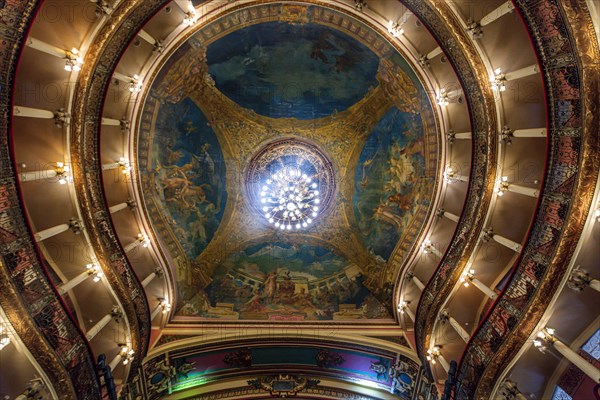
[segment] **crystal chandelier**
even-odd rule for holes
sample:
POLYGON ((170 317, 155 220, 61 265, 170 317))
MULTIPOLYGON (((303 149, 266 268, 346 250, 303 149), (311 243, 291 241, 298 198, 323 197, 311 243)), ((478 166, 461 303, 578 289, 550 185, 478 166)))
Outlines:
POLYGON ((278 229, 285 230, 299 229, 308 227, 318 215, 320 202, 318 184, 314 179, 295 166, 287 166, 272 174, 265 182, 260 193, 260 199, 265 218, 278 229))

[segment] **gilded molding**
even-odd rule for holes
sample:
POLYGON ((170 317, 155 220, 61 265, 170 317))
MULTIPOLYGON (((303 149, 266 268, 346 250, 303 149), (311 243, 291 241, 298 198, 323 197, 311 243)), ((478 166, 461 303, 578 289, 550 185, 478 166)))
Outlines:
POLYGON ((494 96, 490 86, 487 70, 472 41, 445 1, 441 0, 422 1, 408 0, 404 3, 425 24, 444 50, 459 77, 470 111, 473 134, 473 155, 467 196, 462 217, 452 240, 434 275, 423 292, 417 311, 415 326, 417 350, 423 364, 430 373, 425 351, 435 343, 431 343, 433 326, 444 302, 458 281, 479 238, 492 197, 496 174, 498 132, 494 96))
POLYGON ((165 4, 166 0, 123 1, 111 15, 110 23, 103 26, 95 38, 86 55, 86 59, 78 78, 73 102, 71 130, 71 154, 73 165, 74 182, 85 225, 88 229, 91 242, 106 277, 117 295, 122 306, 131 330, 132 347, 136 353, 131 371, 136 371, 148 348, 151 325, 148 302, 143 288, 128 260, 116 234, 104 196, 99 142, 101 114, 105 94, 115 67, 130 41, 144 22, 165 4))
MULTIPOLYGON (((384 113, 393 106, 413 112, 416 107, 408 92, 395 96, 398 82, 377 76, 380 83, 356 104, 346 111, 327 117, 309 121, 295 121, 291 130, 289 120, 268 118, 243 109, 218 91, 211 82, 198 78, 201 74, 186 78, 186 89, 176 85, 158 89, 163 97, 177 99, 185 92, 207 116, 223 144, 222 149, 226 158, 228 171, 237 171, 247 164, 253 153, 267 142, 276 138, 300 136, 307 138, 329 154, 340 175, 335 210, 327 216, 327 223, 321 225, 319 235, 302 235, 306 243, 327 243, 361 268, 369 278, 367 286, 392 308, 389 294, 410 251, 418 251, 415 244, 423 226, 433 212, 429 207, 420 207, 403 234, 386 265, 382 266, 369 254, 357 233, 347 233, 355 217, 350 202, 353 188, 348 177, 352 174, 366 136, 384 113)), ((137 164, 139 176, 136 188, 144 200, 141 209, 146 218, 153 221, 153 235, 158 235, 175 262, 191 271, 187 277, 201 287, 209 284, 211 270, 231 252, 272 234, 247 211, 249 206, 240 192, 237 182, 227 188, 228 202, 217 233, 197 260, 188 261, 175 233, 152 198, 151 163, 153 128, 160 103, 149 95, 151 85, 146 85, 145 105, 136 118, 140 126, 139 134, 134 139, 133 148, 138 150, 137 164)), ((393 52, 393 45, 382 38, 386 35, 376 27, 332 5, 309 0, 300 2, 286 2, 274 1, 237 5, 223 14, 218 13, 202 19, 196 30, 181 37, 173 48, 177 49, 194 36, 196 40, 192 46, 197 51, 234 30, 261 22, 275 20, 288 20, 292 12, 294 19, 305 20, 306 4, 314 8, 311 17, 317 23, 333 27, 360 41, 382 58, 393 52), (382 36, 370 34, 370 29, 379 31, 382 36)), ((436 188, 440 172, 438 166, 439 154, 435 114, 425 106, 420 115, 425 129, 427 159, 426 174, 436 188)), ((152 83, 168 57, 150 75, 148 81, 152 83)), ((383 61, 379 69, 386 71, 394 66, 383 61)), ((203 72, 207 71, 207 66, 200 62, 196 67, 203 72)), ((410 78, 397 72, 393 74, 398 80, 410 78)))
POLYGON ((14 168, 14 155, 12 151, 12 98, 17 66, 26 36, 39 2, 35 1, 6 0, 0 8, 0 35, 3 47, 0 56, 0 84, 4 89, 0 95, 0 232, 0 303, 12 328, 47 376, 59 399, 94 399, 100 397, 100 389, 93 357, 81 332, 66 310, 65 306, 52 284, 26 221, 26 212, 22 206, 17 174, 14 168))
POLYGON ((458 396, 464 398, 488 399, 498 378, 517 352, 533 333, 547 309, 548 301, 555 293, 567 270, 566 266, 572 258, 590 210, 600 167, 600 138, 597 129, 600 123, 598 113, 600 77, 599 67, 600 52, 589 12, 582 1, 568 0, 560 2, 556 0, 537 1, 519 0, 515 4, 526 20, 542 63, 548 95, 547 99, 551 122, 549 132, 551 151, 539 208, 531 234, 524 248, 523 256, 516 265, 510 282, 490 312, 486 321, 478 328, 464 353, 458 372, 458 396))

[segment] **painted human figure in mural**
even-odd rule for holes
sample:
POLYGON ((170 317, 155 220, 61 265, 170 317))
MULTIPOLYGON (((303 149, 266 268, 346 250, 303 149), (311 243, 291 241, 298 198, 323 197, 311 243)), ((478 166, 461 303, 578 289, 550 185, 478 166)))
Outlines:
POLYGON ((271 271, 267 276, 264 282, 264 288, 263 292, 264 296, 268 301, 272 302, 277 290, 277 278, 278 274, 277 271, 271 271))
POLYGON ((199 170, 200 176, 203 181, 208 181, 210 185, 214 185, 216 183, 215 168, 215 164, 209 153, 210 145, 209 143, 204 143, 201 147, 198 156, 192 156, 197 162, 199 166, 199 170))
POLYGON ((259 292, 255 292, 251 299, 245 304, 245 311, 248 312, 259 312, 264 310, 264 308, 261 302, 261 295, 259 292))

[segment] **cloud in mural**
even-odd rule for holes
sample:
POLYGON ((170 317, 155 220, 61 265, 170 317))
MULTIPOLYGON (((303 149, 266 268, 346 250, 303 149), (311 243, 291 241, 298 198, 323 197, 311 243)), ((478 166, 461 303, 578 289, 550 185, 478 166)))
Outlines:
POLYGON ((297 25, 272 22, 244 28, 214 42, 207 48, 207 60, 210 72, 220 90, 242 106, 252 109, 260 114, 276 118, 293 117, 300 119, 310 119, 322 117, 344 110, 362 98, 369 88, 377 85, 376 76, 379 60, 372 51, 357 41, 330 28, 313 24, 297 25))

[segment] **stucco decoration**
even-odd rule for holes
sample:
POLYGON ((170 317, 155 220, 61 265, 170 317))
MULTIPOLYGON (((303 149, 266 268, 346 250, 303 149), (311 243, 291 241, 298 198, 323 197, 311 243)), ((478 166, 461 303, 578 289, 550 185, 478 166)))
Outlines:
POLYGON ((391 320, 392 314, 391 294, 399 269, 422 229, 435 188, 438 157, 437 137, 431 104, 418 78, 400 53, 371 28, 342 13, 320 7, 272 3, 239 9, 207 24, 179 46, 155 74, 142 111, 137 156, 144 207, 162 245, 174 262, 177 290, 175 320, 192 322, 203 319, 304 321, 309 320, 391 320), (261 210, 259 190, 252 186, 263 179, 259 174, 282 163, 310 169, 309 174, 318 176, 319 209, 311 227, 277 230, 261 210))

